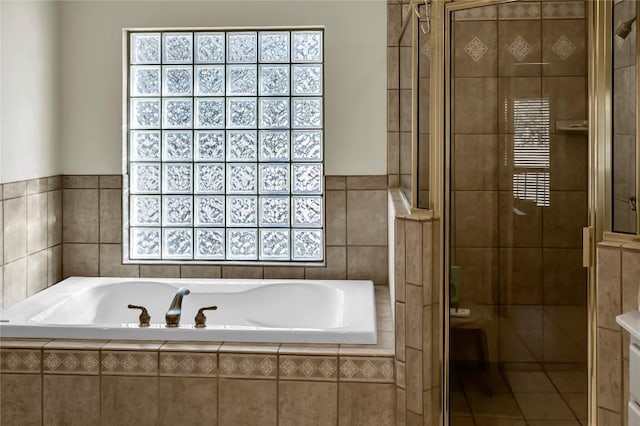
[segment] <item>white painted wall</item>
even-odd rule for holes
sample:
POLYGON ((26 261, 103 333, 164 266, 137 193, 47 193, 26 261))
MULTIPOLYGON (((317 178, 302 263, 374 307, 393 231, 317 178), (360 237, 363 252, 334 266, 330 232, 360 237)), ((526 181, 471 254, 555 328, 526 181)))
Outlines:
POLYGON ((0 183, 50 176, 61 172, 59 157, 59 130, 58 63, 58 6, 55 2, 41 1, 14 1, 0 0, 0 183))
POLYGON ((289 1, 245 0, 213 1, 118 1, 62 2, 61 14, 62 64, 61 68, 63 101, 62 120, 63 173, 71 174, 121 173, 122 97, 122 29, 136 27, 286 26, 307 25, 325 25, 325 138, 326 174, 386 174, 386 0, 337 1, 307 0, 289 1))

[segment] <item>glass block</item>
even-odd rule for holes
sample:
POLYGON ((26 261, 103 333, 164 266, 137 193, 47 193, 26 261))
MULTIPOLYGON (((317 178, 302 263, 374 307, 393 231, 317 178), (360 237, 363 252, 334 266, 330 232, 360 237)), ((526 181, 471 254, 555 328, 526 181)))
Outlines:
POLYGON ((260 98, 260 128, 289 128, 289 98, 260 98))
POLYGON ((163 192, 170 193, 192 193, 192 164, 177 164, 163 164, 163 192))
POLYGON ((160 161, 161 152, 160 131, 130 131, 130 161, 160 161))
POLYGON ((257 161, 257 131, 227 131, 227 161, 257 161))
POLYGON ((233 194, 252 193, 256 193, 257 187, 257 168, 256 164, 237 164, 229 163, 227 166, 227 192, 233 194))
POLYGON ((260 197, 260 227, 285 227, 289 226, 290 210, 290 201, 289 197, 276 196, 272 197, 260 197))
POLYGON ((223 164, 200 163, 195 165, 196 169, 195 176, 196 180, 195 189, 195 193, 224 193, 224 182, 225 184, 224 168, 223 164))
POLYGON ((155 225, 159 226, 161 224, 160 219, 161 215, 160 214, 161 207, 160 202, 160 196, 134 196, 136 195, 130 197, 130 204, 131 214, 130 221, 132 226, 151 226, 155 225))
POLYGON ((225 135, 224 131, 208 131, 205 130, 201 131, 195 131, 195 138, 196 144, 194 152, 195 161, 224 161, 225 149, 224 147, 225 143, 225 135))
POLYGON ((196 66, 195 69, 196 78, 195 91, 196 96, 223 96, 225 93, 225 75, 224 66, 218 65, 213 65, 211 66, 196 66))
POLYGON ((321 128, 323 120, 322 109, 323 107, 321 98, 293 98, 292 102, 293 116, 293 127, 298 128, 321 128))
POLYGON ((158 228, 131 228, 130 251, 130 257, 133 259, 159 259, 161 256, 161 230, 158 228))
POLYGON ((227 67, 227 95, 232 96, 255 96, 257 92, 257 69, 255 65, 231 65, 227 67))
POLYGON ((192 119, 193 115, 192 106, 192 100, 190 99, 165 98, 163 101, 163 128, 188 128, 192 127, 192 119))
POLYGON ((131 66, 130 79, 131 79, 130 84, 131 96, 160 96, 160 66, 131 66))
POLYGON ((191 196, 163 196, 163 204, 162 221, 164 226, 191 226, 193 222, 193 200, 191 196))
POLYGON ((259 155, 260 161, 289 161, 289 131, 275 131, 261 130, 259 133, 259 155))
POLYGON ((289 78, 289 65, 260 65, 260 73, 259 77, 260 83, 260 96, 288 96, 290 91, 289 89, 290 85, 289 78))
POLYGON ((227 128, 256 128, 256 98, 227 98, 227 128))
POLYGON ((160 33, 133 33, 131 36, 131 56, 130 60, 132 64, 147 64, 151 63, 154 64, 160 63, 160 33))
POLYGON ((290 256, 290 243, 289 230, 277 229, 260 229, 260 260, 289 260, 290 256))
POLYGON ((195 127, 202 128, 215 128, 220 129, 225 127, 225 107, 223 98, 198 98, 195 100, 196 104, 196 120, 195 127))
POLYGON ((253 227, 257 226, 257 198, 254 196, 231 196, 227 198, 227 226, 232 227, 253 227))
POLYGON ((160 128, 160 99, 131 99, 130 116, 130 129, 147 129, 160 128))
POLYGON ((322 131, 318 130, 296 130, 292 132, 292 157, 294 161, 321 161, 323 157, 322 136, 322 131))
POLYGON ((131 193, 160 193, 160 164, 147 164, 131 163, 131 193))
POLYGON ((224 229, 196 229, 195 246, 195 259, 225 259, 225 248, 224 229))
POLYGON ((224 33, 195 33, 195 50, 196 52, 195 57, 197 63, 224 63, 225 41, 224 33))
POLYGON ((192 228, 163 228, 163 242, 162 246, 163 250, 163 258, 170 259, 192 259, 192 248, 193 244, 192 237, 192 228))
POLYGON ((193 62, 192 57, 193 59, 192 33, 163 33, 163 63, 180 63, 184 64, 193 62))
POLYGON ((191 66, 163 66, 163 96, 191 96, 193 89, 193 71, 191 66))
POLYGON ((289 32, 259 32, 259 40, 260 62, 268 62, 272 63, 276 62, 289 62, 289 51, 290 49, 289 32))
POLYGON ((322 194, 322 182, 323 178, 322 173, 322 164, 292 164, 292 192, 296 194, 322 194))
POLYGON ((230 260, 249 260, 257 258, 257 229, 227 229, 227 258, 230 260))
POLYGON ((322 62, 322 32, 318 31, 297 31, 292 33, 292 62, 322 62))
POLYGON ((196 206, 195 215, 195 222, 196 226, 225 226, 225 205, 223 196, 196 196, 195 199, 196 206))
POLYGON ((259 173, 259 185, 261 194, 284 194, 289 192, 289 177, 290 173, 288 164, 260 164, 259 173))
POLYGON ((295 229, 292 231, 293 235, 293 260, 323 260, 323 249, 322 230, 309 230, 295 229))
POLYGON ((163 134, 163 161, 191 161, 192 157, 193 144, 192 139, 192 132, 190 131, 165 131, 163 134))
POLYGON ((293 83, 292 87, 293 95, 300 95, 305 96, 322 95, 322 79, 323 81, 322 65, 292 65, 293 83))
POLYGON ((322 201, 322 197, 293 197, 293 215, 292 226, 312 227, 321 227, 322 225, 323 208, 322 201))
POLYGON ((255 32, 231 32, 227 34, 227 61, 231 63, 252 63, 257 61, 257 36, 255 32))

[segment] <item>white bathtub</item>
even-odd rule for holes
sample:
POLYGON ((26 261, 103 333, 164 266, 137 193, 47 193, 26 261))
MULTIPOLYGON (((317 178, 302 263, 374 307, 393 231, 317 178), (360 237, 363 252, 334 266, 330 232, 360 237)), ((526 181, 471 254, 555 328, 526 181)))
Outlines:
POLYGON ((0 312, 0 336, 10 338, 68 338, 203 341, 226 341, 296 343, 343 343, 376 344, 376 320, 374 287, 371 281, 254 280, 206 279, 148 279, 71 277, 0 312), (179 286, 186 287, 192 292, 183 298, 180 326, 176 328, 165 328, 165 314, 179 286), (144 305, 151 316, 150 327, 138 328, 139 311, 127 309, 127 304, 144 305), (207 328, 194 328, 194 318, 198 308, 215 304, 218 310, 205 312, 207 319, 207 328))

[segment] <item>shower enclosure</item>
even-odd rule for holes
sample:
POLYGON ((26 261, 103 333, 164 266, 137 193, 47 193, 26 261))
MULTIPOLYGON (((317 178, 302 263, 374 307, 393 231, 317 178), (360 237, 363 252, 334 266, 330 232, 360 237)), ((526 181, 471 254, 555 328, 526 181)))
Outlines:
POLYGON ((583 228, 588 226, 588 172, 587 25, 584 1, 543 2, 537 1, 448 2, 445 7, 445 170, 445 262, 450 310, 446 311, 448 330, 448 417, 451 425, 491 425, 506 421, 534 423, 538 421, 588 421, 588 335, 587 306, 588 270, 583 265, 583 228))

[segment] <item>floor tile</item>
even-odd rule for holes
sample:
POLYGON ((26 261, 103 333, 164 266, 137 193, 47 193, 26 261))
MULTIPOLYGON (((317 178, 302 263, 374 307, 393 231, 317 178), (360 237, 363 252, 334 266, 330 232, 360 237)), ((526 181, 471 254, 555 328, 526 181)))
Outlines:
POLYGON ((543 371, 505 371, 504 374, 507 382, 510 386, 512 391, 515 393, 525 393, 534 392, 543 393, 550 392, 555 393, 555 388, 547 376, 543 371))
POLYGON ((492 396, 484 392, 469 392, 467 395, 474 417, 491 417, 517 419, 521 419, 522 417, 521 413, 516 403, 512 394, 508 393, 497 393, 492 396))
POLYGON ((513 395, 524 415, 525 419, 530 420, 576 420, 570 409, 567 405, 557 393, 517 393, 513 395))

